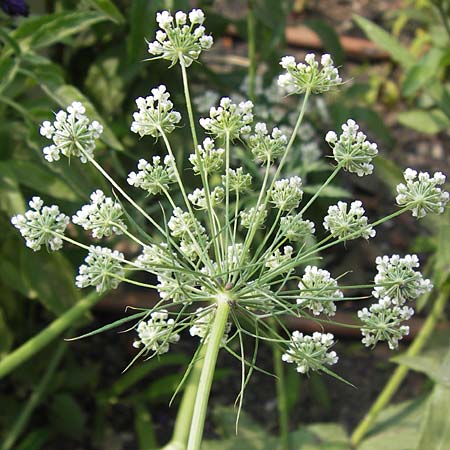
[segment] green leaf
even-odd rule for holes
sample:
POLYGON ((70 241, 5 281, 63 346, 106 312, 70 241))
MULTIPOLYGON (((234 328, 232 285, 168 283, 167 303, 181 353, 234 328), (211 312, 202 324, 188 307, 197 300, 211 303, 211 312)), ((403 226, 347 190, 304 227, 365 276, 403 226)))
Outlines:
POLYGON ((75 440, 81 441, 84 434, 86 422, 86 416, 79 404, 71 395, 64 393, 56 395, 50 407, 50 422, 52 423, 52 427, 57 433, 75 440))
POLYGON ((10 328, 8 326, 7 320, 2 310, 0 308, 0 359, 6 354, 8 353, 11 348, 14 338, 10 328))
POLYGON ((414 58, 410 53, 397 39, 392 36, 382 28, 373 22, 358 15, 354 15, 353 18, 357 25, 363 30, 367 37, 380 47, 389 53, 394 61, 395 61, 405 68, 411 67, 414 63, 414 58))
POLYGON ((143 56, 145 52, 145 37, 149 36, 150 40, 153 37, 155 29, 155 20, 150 20, 156 3, 156 8, 161 9, 165 6, 163 0, 155 0, 151 2, 147 0, 133 0, 131 5, 129 18, 130 30, 128 34, 127 46, 128 60, 133 63, 143 56))
POLYGON ((416 109, 400 113, 397 115, 397 119, 400 124, 420 132, 430 134, 435 134, 448 128, 450 124, 450 120, 441 110, 435 109, 428 111, 416 109))
POLYGON ((304 23, 302 24, 313 30, 319 37, 326 51, 330 53, 333 59, 336 66, 341 66, 344 62, 345 57, 343 48, 340 42, 339 36, 336 32, 333 27, 328 24, 325 20, 321 19, 310 19, 302 22, 304 23))
POLYGON ((151 450, 157 448, 157 442, 153 423, 151 415, 148 407, 145 402, 139 402, 135 405, 134 412, 134 423, 137 437, 138 441, 138 446, 139 450, 151 450))
POLYGON ((108 145, 117 150, 124 150, 123 146, 118 140, 110 128, 106 125, 106 121, 101 116, 91 102, 75 87, 71 85, 63 85, 54 90, 53 90, 44 84, 42 86, 49 97, 53 99, 63 108, 65 108, 74 101, 78 101, 82 102, 86 109, 86 115, 92 120, 97 120, 102 124, 103 128, 102 140, 108 145))
POLYGON ((70 201, 74 201, 78 199, 78 197, 72 189, 62 180, 55 176, 55 174, 45 169, 43 166, 30 161, 18 160, 9 160, 1 164, 7 164, 8 166, 14 174, 16 179, 22 184, 30 188, 39 193, 44 193, 55 198, 70 201))
POLYGON ((122 14, 115 4, 110 0, 85 0, 87 4, 91 5, 94 8, 100 11, 112 21, 118 24, 122 24, 125 20, 124 16, 122 14))
POLYGON ((38 428, 31 431, 20 443, 20 444, 15 447, 15 450, 39 450, 43 448, 47 443, 50 440, 51 434, 50 430, 47 428, 38 428))

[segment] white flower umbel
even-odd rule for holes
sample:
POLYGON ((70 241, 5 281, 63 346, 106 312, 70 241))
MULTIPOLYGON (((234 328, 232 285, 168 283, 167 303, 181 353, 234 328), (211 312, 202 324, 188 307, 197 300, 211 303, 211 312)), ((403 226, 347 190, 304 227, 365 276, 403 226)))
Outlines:
POLYGON ((303 219, 301 214, 297 214, 295 215, 289 215, 285 216, 280 219, 280 231, 282 235, 291 242, 299 242, 303 241, 308 238, 315 233, 315 226, 312 221, 303 219))
POLYGON ((360 131, 358 131, 359 127, 354 120, 349 119, 346 124, 342 124, 342 132, 339 139, 334 131, 329 131, 326 135, 325 139, 332 149, 334 158, 344 169, 350 172, 355 173, 360 177, 366 175, 372 174, 373 170, 372 160, 378 153, 377 144, 366 141, 366 135, 360 131))
MULTIPOLYGON (((195 313, 195 317, 189 330, 191 336, 198 336, 201 340, 201 342, 208 342, 211 326, 213 322, 215 315, 215 309, 211 307, 207 309, 203 308, 198 308, 195 313)), ((221 342, 221 347, 225 346, 227 342, 231 328, 231 323, 227 322, 221 342)))
MULTIPOLYGON (((198 152, 203 164, 203 168, 207 174, 210 174, 218 171, 222 168, 223 164, 223 159, 225 151, 223 148, 214 148, 214 140, 210 138, 206 138, 202 145, 198 145, 198 152)), ((189 156, 189 160, 193 167, 194 173, 199 175, 200 171, 200 165, 196 154, 192 154, 189 156)))
POLYGON ((79 102, 74 102, 67 107, 67 111, 61 110, 56 113, 54 122, 46 121, 42 123, 40 130, 40 134, 48 139, 52 140, 53 144, 44 148, 43 151, 45 159, 50 162, 59 160, 61 154, 69 158, 74 157, 80 158, 81 162, 86 163, 88 159, 93 157, 96 140, 99 138, 103 131, 103 127, 96 121, 91 122, 85 114, 85 107, 79 102))
POLYGON ((410 319, 414 313, 413 309, 406 306, 400 307, 388 297, 382 297, 377 304, 370 305, 370 308, 364 308, 358 312, 358 317, 364 324, 361 330, 363 337, 362 341, 364 345, 373 347, 380 341, 387 341, 391 350, 398 348, 398 342, 404 336, 409 334, 409 326, 402 325, 402 322, 410 319))
POLYGON ((160 355, 168 352, 170 345, 178 342, 181 336, 174 331, 175 322, 174 319, 168 318, 168 313, 165 309, 160 311, 153 312, 148 321, 141 321, 138 325, 136 329, 139 339, 134 341, 133 346, 136 348, 145 347, 145 353, 152 352, 153 355, 160 355))
POLYGON ((134 121, 132 122, 131 131, 141 136, 150 135, 157 138, 163 133, 169 134, 174 130, 176 125, 180 122, 181 116, 179 112, 173 110, 173 103, 169 100, 170 96, 163 84, 158 87, 151 90, 152 95, 144 98, 140 97, 136 99, 136 104, 139 110, 133 114, 134 121))
POLYGON ((293 251, 293 246, 285 246, 283 249, 283 253, 278 249, 272 254, 268 257, 266 262, 265 267, 271 270, 279 269, 280 274, 291 269, 283 267, 292 259, 293 251))
POLYGON ((121 264, 124 260, 124 256, 121 252, 104 247, 96 246, 90 246, 88 255, 85 259, 85 263, 79 267, 79 274, 76 278, 76 287, 83 288, 90 286, 94 286, 97 292, 104 292, 108 290, 117 288, 121 280, 124 276, 124 271, 121 264))
POLYGON ((165 242, 158 244, 154 244, 148 245, 144 247, 142 253, 137 257, 136 261, 136 265, 154 273, 158 273, 159 266, 167 266, 172 267, 174 264, 176 253, 170 252, 169 247, 165 242))
POLYGON ((255 207, 253 207, 247 210, 243 210, 240 212, 241 224, 242 228, 250 228, 252 225, 258 228, 262 228, 267 217, 267 211, 263 205, 259 205, 257 213, 255 207))
POLYGON ((297 304, 306 307, 312 311, 314 315, 319 315, 323 313, 329 316, 335 315, 336 309, 335 300, 339 300, 343 298, 343 293, 338 287, 337 281, 333 279, 328 271, 319 268, 315 266, 307 266, 304 274, 298 285, 300 292, 300 296, 297 300, 297 304))
POLYGON ((218 138, 224 139, 227 135, 231 141, 245 135, 249 134, 251 130, 250 125, 253 120, 253 103, 250 101, 243 101, 237 105, 231 101, 229 97, 223 97, 220 101, 219 107, 212 107, 210 110, 210 118, 200 118, 200 125, 210 134, 218 138))
MULTIPOLYGON (((230 168, 228 171, 229 179, 229 190, 237 192, 245 192, 251 188, 252 176, 244 171, 242 167, 238 167, 239 168, 235 169, 230 168)), ((224 174, 222 177, 222 184, 225 185, 226 183, 226 177, 224 174)))
POLYGON ((188 15, 181 11, 177 11, 174 18, 167 10, 157 13, 156 19, 160 28, 156 33, 156 40, 152 42, 148 43, 148 52, 156 58, 161 58, 170 61, 172 66, 181 60, 185 67, 189 67, 193 61, 198 59, 202 51, 210 49, 213 43, 213 38, 209 35, 205 35, 205 28, 203 27, 204 15, 201 9, 193 9, 188 15), (188 16, 190 23, 188 25, 188 16))
POLYGON ((328 351, 334 344, 334 336, 330 333, 323 334, 315 331, 312 336, 304 335, 298 331, 293 331, 291 339, 288 349, 282 356, 282 360, 288 363, 293 363, 297 365, 297 372, 307 374, 310 370, 314 371, 323 369, 325 365, 333 365, 337 363, 338 357, 335 351, 328 351))
MULTIPOLYGON (((196 188, 193 193, 187 195, 190 202, 200 210, 207 210, 207 202, 205 193, 204 189, 196 188)), ((210 199, 212 207, 217 207, 221 203, 222 203, 225 195, 225 191, 221 186, 217 186, 210 194, 210 199)))
POLYGON ((105 236, 109 236, 113 234, 121 234, 128 228, 122 218, 123 214, 122 206, 111 198, 105 196, 102 190, 97 190, 90 195, 91 203, 83 206, 72 218, 73 223, 77 224, 87 230, 92 230, 92 237, 100 239, 105 236))
POLYGON ((27 211, 22 215, 20 214, 12 217, 11 222, 20 232, 25 240, 28 247, 35 251, 39 251, 43 244, 49 249, 54 251, 58 250, 62 247, 63 241, 59 235, 63 235, 69 222, 69 217, 61 213, 57 205, 47 206, 43 206, 43 202, 40 197, 35 196, 29 203, 31 209, 27 211))
POLYGON ((270 202, 274 204, 275 208, 284 211, 289 211, 295 208, 297 208, 303 196, 302 186, 302 182, 301 178, 297 176, 294 176, 287 179, 282 179, 275 182, 271 193, 270 202))
POLYGON ((340 201, 336 204, 329 207, 327 216, 324 217, 323 227, 329 231, 332 236, 343 240, 361 238, 368 239, 375 236, 376 232, 372 227, 368 226, 368 220, 364 213, 365 212, 361 201, 356 201, 352 202, 348 210, 348 204, 340 201))
POLYGON ((316 60, 314 54, 307 54, 305 58, 306 64, 296 62, 294 56, 286 56, 281 59, 280 64, 286 72, 280 75, 278 79, 278 86, 287 94, 301 94, 308 91, 314 94, 318 94, 326 92, 335 87, 343 83, 339 75, 338 70, 335 66, 329 54, 322 55, 320 63, 316 60))
POLYGON ((432 289, 432 285, 429 279, 424 279, 421 273, 415 270, 419 267, 419 260, 417 255, 406 255, 404 258, 397 255, 376 257, 376 263, 378 272, 374 280, 375 284, 373 295, 377 298, 389 297, 393 304, 402 305, 408 300, 416 299, 424 293, 432 289))
POLYGON ((402 183, 397 186, 397 194, 396 201, 399 206, 409 208, 412 212, 413 216, 419 218, 424 217, 427 213, 439 214, 443 213, 450 196, 449 192, 442 190, 440 186, 445 183, 446 177, 440 172, 435 172, 432 178, 427 172, 418 172, 409 168, 404 171, 404 176, 406 184, 402 183))
POLYGON ((174 158, 170 155, 166 155, 162 165, 160 156, 153 156, 151 164, 144 159, 140 159, 137 166, 139 172, 130 172, 127 180, 129 184, 135 187, 143 189, 153 196, 169 189, 169 185, 176 182, 174 158))
POLYGON ((278 128, 274 128, 270 135, 268 131, 265 123, 257 123, 255 126, 253 135, 249 136, 248 143, 251 150, 257 161, 263 163, 271 163, 282 155, 283 155, 286 149, 287 142, 287 138, 278 128))
POLYGON ((198 232, 204 234, 205 230, 203 226, 190 214, 178 207, 173 210, 173 213, 168 223, 169 228, 173 237, 185 238, 193 235, 198 232))

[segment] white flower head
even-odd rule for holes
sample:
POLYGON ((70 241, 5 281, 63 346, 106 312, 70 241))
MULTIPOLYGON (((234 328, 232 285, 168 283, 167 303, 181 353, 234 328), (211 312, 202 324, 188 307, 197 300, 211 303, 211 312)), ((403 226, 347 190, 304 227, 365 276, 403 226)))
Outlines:
POLYGON ((330 231, 331 235, 336 238, 345 240, 350 239, 355 239, 359 237, 366 239, 368 239, 375 236, 376 232, 371 226, 368 226, 368 220, 364 213, 365 212, 360 201, 355 201, 351 203, 350 208, 348 208, 348 204, 340 201, 336 204, 329 207, 327 216, 325 216, 323 225, 326 230, 330 231))
POLYGON ((27 211, 22 215, 20 214, 12 217, 11 222, 20 232, 26 242, 27 247, 35 251, 39 251, 43 244, 50 250, 54 251, 58 250, 62 247, 63 241, 61 237, 64 233, 66 228, 69 223, 69 217, 61 213, 57 205, 48 206, 44 206, 40 197, 35 196, 29 203, 31 209, 27 211))
POLYGON ((206 138, 203 142, 202 145, 198 145, 198 154, 192 154, 189 156, 189 160, 192 165, 195 174, 200 174, 200 169, 202 166, 206 173, 209 174, 216 172, 220 170, 223 164, 223 160, 225 151, 223 148, 215 148, 214 144, 214 140, 210 138, 206 138))
POLYGON ((96 121, 91 122, 85 114, 85 107, 79 102, 74 102, 67 107, 67 111, 61 110, 55 114, 55 122, 44 121, 40 128, 40 134, 50 140, 52 140, 52 144, 43 149, 44 156, 47 161, 51 162, 59 160, 61 154, 69 158, 77 156, 84 164, 91 158, 93 158, 96 141, 103 132, 103 127, 96 121))
POLYGON ((329 316, 335 315, 336 307, 334 302, 343 298, 343 293, 338 287, 337 281, 333 279, 328 271, 319 268, 315 266, 307 266, 304 274, 298 285, 300 292, 300 296, 297 300, 297 305, 305 306, 312 311, 315 316, 324 313, 329 316))
POLYGON ((262 228, 267 217, 267 211, 262 204, 258 206, 258 211, 254 206, 247 210, 243 210, 240 212, 241 224, 242 228, 250 228, 254 226, 258 228, 262 228))
POLYGON ((134 120, 131 126, 131 131, 141 136, 150 135, 157 138, 163 133, 167 134, 172 132, 175 128, 176 124, 181 120, 181 116, 179 112, 173 110, 173 103, 169 100, 170 96, 164 85, 160 86, 151 90, 152 95, 144 98, 140 97, 136 99, 136 104, 138 108, 137 112, 133 113, 134 120))
MULTIPOLYGON (((200 210, 208 210, 208 205, 206 197, 205 190, 197 188, 190 194, 188 194, 188 198, 190 202, 200 210)), ((221 186, 217 186, 210 194, 209 198, 211 202, 212 207, 216 207, 223 202, 225 195, 225 191, 221 186)))
POLYGON ((404 336, 409 334, 409 327, 401 323, 410 319, 415 311, 411 308, 406 306, 400 307, 388 297, 382 297, 377 304, 372 304, 369 309, 364 308, 358 312, 358 317, 364 324, 361 330, 363 337, 362 341, 364 345, 373 347, 380 341, 387 341, 391 350, 398 348, 398 343, 404 336))
POLYGON ((286 149, 287 138, 278 128, 274 128, 270 135, 268 131, 265 123, 256 123, 254 130, 254 134, 249 136, 248 141, 251 150, 257 161, 264 163, 271 163, 278 158, 283 155, 286 149))
POLYGON ((145 353, 152 352, 153 355, 160 355, 168 352, 170 345, 179 342, 180 336, 174 331, 175 323, 174 319, 168 318, 168 312, 162 309, 161 311, 153 312, 148 321, 141 321, 138 325, 136 329, 139 339, 134 341, 133 345, 136 349, 142 346, 145 348, 145 353))
POLYGON ((278 248, 268 257, 265 263, 265 267, 271 270, 277 270, 278 268, 278 273, 288 272, 291 268, 283 268, 292 258, 293 252, 293 246, 285 246, 282 253, 278 248))
POLYGON ((137 188, 140 188, 146 191, 151 195, 155 195, 160 193, 169 189, 169 185, 176 181, 175 172, 175 163, 174 158, 170 155, 166 155, 162 164, 160 156, 154 156, 151 164, 144 159, 140 159, 137 166, 138 170, 137 172, 130 172, 127 180, 129 184, 137 188))
MULTIPOLYGON (((206 343, 209 339, 210 334, 210 330, 215 317, 215 308, 209 308, 206 309, 202 308, 198 308, 195 313, 195 317, 189 330, 191 336, 198 336, 202 342, 206 343)), ((227 342, 229 333, 231 329, 231 323, 227 322, 225 327, 224 334, 221 340, 221 347, 225 346, 227 342)))
MULTIPOLYGON (((252 180, 252 176, 244 171, 242 167, 239 167, 236 169, 229 168, 228 173, 228 177, 229 187, 231 191, 240 192, 244 192, 250 189, 252 180)), ((222 175, 222 184, 225 185, 226 183, 226 175, 222 175)))
POLYGON ((294 215, 289 215, 285 216, 280 219, 280 230, 283 236, 287 238, 291 242, 299 242, 303 241, 308 238, 315 233, 315 226, 313 222, 302 218, 301 214, 294 215))
POLYGON ((448 203, 450 196, 449 192, 443 190, 440 186, 444 184, 446 178, 441 172, 437 172, 431 177, 428 173, 424 172, 417 173, 417 171, 410 169, 406 169, 404 173, 405 183, 402 183, 397 186, 397 194, 396 201, 399 206, 411 209, 413 217, 422 218, 428 213, 439 214, 443 213, 446 205, 448 203))
POLYGON ((124 256, 121 252, 104 247, 96 246, 90 246, 88 255, 85 259, 85 263, 79 267, 79 273, 76 279, 76 287, 83 288, 95 285, 97 292, 104 292, 108 290, 117 288, 121 280, 124 276, 124 271, 122 265, 124 261, 124 256))
POLYGON ((334 344, 334 336, 330 333, 323 334, 315 331, 312 336, 306 335, 298 331, 293 331, 291 339, 288 349, 282 356, 282 360, 288 363, 293 363, 297 365, 297 372, 306 374, 310 371, 320 370, 327 365, 333 365, 337 363, 338 357, 335 351, 329 351, 334 344))
POLYGON ((91 194, 91 203, 85 205, 72 217, 72 221, 86 230, 91 230, 93 238, 100 238, 114 234, 122 234, 128 228, 122 218, 123 214, 122 206, 111 198, 105 196, 102 190, 97 190, 91 194))
POLYGON ((164 11, 157 13, 156 19, 161 29, 156 32, 156 40, 148 43, 148 52, 156 58, 166 59, 171 62, 171 67, 179 62, 188 68, 193 62, 198 59, 202 51, 210 49, 213 43, 213 38, 209 35, 205 34, 205 29, 202 25, 205 19, 203 11, 199 9, 193 9, 188 15, 183 12, 179 11, 175 13, 175 19, 168 11, 164 11), (189 19, 190 25, 188 24, 189 19))
POLYGON ((274 204, 277 209, 284 211, 288 211, 297 208, 303 196, 302 183, 301 177, 296 176, 285 179, 277 180, 274 184, 273 189, 271 193, 270 202, 274 204))
POLYGON ((332 131, 328 132, 325 139, 332 149, 334 158, 338 164, 341 164, 344 169, 350 172, 355 173, 359 176, 370 175, 373 171, 372 159, 378 154, 377 144, 367 141, 365 134, 359 131, 359 127, 354 120, 349 119, 346 124, 341 125, 343 131, 339 137, 332 131))
POLYGON ((237 104, 233 103, 229 97, 223 97, 220 101, 219 106, 210 108, 209 118, 201 118, 199 122, 206 132, 218 138, 224 139, 228 136, 231 141, 250 133, 250 125, 253 120, 253 103, 250 101, 244 101, 237 104))
POLYGON ((374 279, 375 285, 373 295, 377 298, 389 297, 393 304, 402 305, 408 300, 417 299, 419 296, 432 289, 432 285, 429 279, 424 279, 421 273, 417 269, 419 266, 419 260, 417 255, 407 255, 401 258, 398 254, 390 256, 376 257, 376 263, 378 272, 374 279))
POLYGON ((338 70, 335 66, 329 54, 322 55, 320 63, 316 60, 314 54, 308 54, 305 58, 306 64, 302 63, 296 63, 294 56, 286 56, 281 59, 280 64, 286 72, 280 75, 278 79, 278 86, 287 94, 301 94, 308 91, 314 94, 318 94, 326 92, 335 87, 343 83, 339 75, 338 70))

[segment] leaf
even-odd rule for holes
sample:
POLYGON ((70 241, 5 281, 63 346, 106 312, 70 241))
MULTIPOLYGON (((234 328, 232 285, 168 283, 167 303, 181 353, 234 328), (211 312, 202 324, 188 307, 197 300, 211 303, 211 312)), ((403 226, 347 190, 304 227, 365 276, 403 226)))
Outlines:
POLYGON ((47 443, 50 440, 51 434, 50 430, 47 428, 36 428, 29 433, 21 442, 20 444, 15 447, 15 450, 39 450, 43 448, 47 443))
POLYGON ((79 441, 81 441, 83 437, 87 418, 79 404, 72 396, 66 393, 56 395, 50 407, 50 421, 55 432, 69 438, 79 441))
POLYGON ((101 123, 103 127, 102 140, 108 145, 117 150, 123 151, 124 149, 122 145, 115 136, 111 129, 106 124, 105 120, 102 118, 93 105, 77 88, 71 85, 63 85, 54 90, 53 90, 45 84, 41 85, 49 97, 53 99, 63 108, 65 108, 74 101, 78 101, 82 102, 86 109, 86 115, 92 120, 96 120, 101 123))
POLYGON ((94 8, 100 11, 112 21, 118 24, 122 24, 125 20, 124 16, 122 14, 115 4, 110 0, 85 0, 87 4, 91 5, 94 8))
POLYGON ((157 448, 157 444, 155 432, 153 423, 151 415, 149 411, 148 407, 145 402, 138 402, 134 408, 134 423, 137 437, 138 441, 138 446, 139 450, 151 450, 157 448))
POLYGON ((129 18, 130 30, 128 34, 127 45, 128 61, 135 63, 140 58, 142 58, 145 52, 145 36, 153 37, 156 25, 154 20, 150 20, 150 18, 153 14, 153 8, 164 9, 164 2, 161 0, 155 0, 151 2, 147 0, 133 0, 131 5, 129 18))
POLYGON ((391 55, 392 59, 398 63, 406 69, 410 67, 414 64, 414 58, 406 48, 395 38, 383 29, 371 21, 355 14, 353 18, 356 23, 364 32, 368 38, 391 55))
POLYGON ((397 121, 401 124, 420 132, 430 134, 435 134, 448 128, 450 124, 450 120, 441 110, 437 109, 430 110, 428 111, 416 109, 399 113, 397 116, 397 121))
POLYGON ((345 57, 343 49, 338 35, 332 26, 329 25, 325 20, 321 19, 310 19, 302 22, 304 23, 302 24, 313 30, 319 37, 326 51, 330 53, 333 59, 336 66, 341 66, 344 62, 345 57))
POLYGON ((8 353, 11 348, 14 338, 10 328, 8 326, 7 320, 4 314, 2 309, 0 309, 0 359, 6 354, 8 353))

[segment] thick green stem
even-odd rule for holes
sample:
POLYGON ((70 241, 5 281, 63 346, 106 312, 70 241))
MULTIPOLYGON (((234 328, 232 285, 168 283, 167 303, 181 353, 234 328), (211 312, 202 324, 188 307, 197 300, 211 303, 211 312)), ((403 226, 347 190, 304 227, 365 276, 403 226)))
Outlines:
POLYGON ((206 353, 200 377, 191 424, 187 450, 200 450, 201 446, 208 402, 217 359, 218 354, 220 349, 230 309, 229 302, 231 299, 227 293, 217 295, 217 308, 213 324, 212 324, 206 345, 206 353))
POLYGON ((84 298, 54 321, 42 331, 0 361, 0 379, 7 375, 28 359, 41 350, 51 342, 65 330, 71 326, 97 303, 101 297, 98 293, 94 292, 84 298))
POLYGON ((1 450, 11 450, 16 442, 18 438, 25 428, 29 419, 33 412, 40 402, 50 381, 64 354, 67 348, 67 343, 61 342, 54 353, 47 367, 43 377, 41 378, 20 414, 5 439, 1 448, 1 450))
MULTIPOLYGON (((380 413, 391 400, 394 395, 403 381, 409 370, 407 366, 399 365, 369 411, 354 431, 351 437, 351 444, 355 447, 360 443, 380 413)), ((423 349, 443 312, 450 293, 450 283, 448 282, 442 288, 439 296, 419 333, 412 344, 405 353, 409 356, 416 356, 423 349)))
POLYGON ((200 376, 204 358, 205 356, 205 346, 203 346, 198 355, 186 384, 181 402, 178 410, 172 437, 170 441, 162 450, 185 450, 187 444, 197 392, 199 384, 200 376))
POLYGON ((256 70, 256 61, 255 42, 256 44, 255 35, 255 26, 254 7, 253 0, 248 0, 247 25, 248 48, 249 68, 248 73, 249 95, 249 99, 254 102, 255 100, 255 92, 256 70))
POLYGON ((285 386, 284 368, 282 362, 281 353, 278 347, 273 347, 274 370, 276 377, 276 387, 277 397, 278 415, 279 425, 280 443, 281 445, 280 450, 290 450, 289 431, 289 413, 287 407, 287 400, 285 386))

